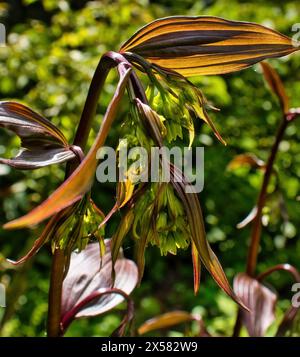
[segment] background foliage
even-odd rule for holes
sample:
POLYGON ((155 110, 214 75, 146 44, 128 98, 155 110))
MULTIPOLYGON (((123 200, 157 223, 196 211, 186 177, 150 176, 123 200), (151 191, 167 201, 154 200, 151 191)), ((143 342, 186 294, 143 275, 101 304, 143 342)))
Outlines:
MULTIPOLYGON (((0 3, 0 20, 7 27, 7 47, 0 47, 0 98, 22 101, 47 117, 60 127, 69 139, 73 137, 94 70, 101 55, 107 50, 115 50, 141 26, 156 18, 173 15, 213 15, 235 20, 254 21, 274 28, 292 37, 292 24, 299 22, 300 12, 298 1, 262 1, 164 0, 160 1, 134 0, 108 0, 96 1, 74 0, 11 0, 0 3)), ((280 117, 279 104, 266 88, 259 66, 231 75, 204 77, 193 79, 215 106, 221 108, 221 112, 210 114, 229 146, 225 147, 216 140, 209 127, 198 124, 195 145, 205 146, 205 188, 200 198, 205 218, 208 237, 230 280, 236 273, 244 270, 249 236, 249 227, 239 231, 235 225, 246 216, 255 203, 262 177, 261 172, 245 168, 230 172, 226 168, 231 159, 239 153, 253 152, 263 160, 267 158, 280 117)), ((133 294, 136 307, 136 326, 155 315, 175 309, 200 312, 210 333, 228 335, 234 323, 237 307, 216 285, 208 275, 204 272, 199 295, 194 297, 192 271, 189 250, 177 256, 160 257, 158 248, 149 248, 147 252, 147 263, 143 283, 133 294)), ((8 287, 8 305, 5 311, 1 308, 0 313, 5 321, 1 331, 3 336, 45 336, 50 253, 46 247, 30 262, 17 270, 5 263, 4 257, 16 258, 26 251, 38 234, 39 230, 7 232, 0 229, 0 281, 8 287)), ((279 213, 276 194, 265 213, 261 253, 259 257, 258 272, 278 263, 288 262, 299 268, 300 241, 299 237, 300 189, 300 121, 291 124, 282 143, 276 164, 288 216, 283 220, 279 213)), ((63 179, 65 168, 61 165, 30 172, 18 172, 0 164, 0 225, 27 212, 48 196, 63 179)), ((115 310, 103 317, 76 321, 68 332, 68 336, 108 336, 122 318, 119 311, 115 310)), ((300 89, 299 54, 291 57, 271 61, 285 84, 293 106, 300 106, 300 89)), ((291 297, 291 283, 288 275, 276 273, 270 279, 282 298, 278 308, 280 314, 289 306, 291 297)), ((96 183, 94 187, 94 198, 106 213, 112 207, 115 193, 113 184, 101 186, 96 183)), ((0 156, 9 157, 18 145, 17 138, 0 129, 0 156)), ((101 100, 96 130, 114 89, 115 76, 111 74, 101 100)), ((121 123, 125 118, 126 102, 109 137, 109 144, 116 144, 122 130, 121 123)), ((124 246, 124 254, 131 258, 133 245, 129 239, 124 246)), ((180 327, 166 333, 173 336, 187 332, 180 327)), ((118 217, 108 226, 107 236, 111 235, 117 223, 118 217)), ((190 333, 197 327, 192 325, 190 333)), ((275 329, 272 325, 269 334, 275 329)))

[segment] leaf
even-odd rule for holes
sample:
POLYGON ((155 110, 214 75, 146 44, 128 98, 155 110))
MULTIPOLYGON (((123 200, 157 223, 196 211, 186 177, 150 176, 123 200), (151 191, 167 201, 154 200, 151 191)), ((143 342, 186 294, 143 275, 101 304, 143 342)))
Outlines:
POLYGON ((112 258, 114 264, 117 260, 117 259, 123 240, 129 231, 133 222, 134 217, 133 210, 129 209, 124 216, 123 216, 121 221, 116 232, 115 233, 112 238, 111 248, 112 252, 112 258))
POLYGON ((192 257, 193 267, 194 285, 194 290, 195 296, 199 290, 200 285, 201 271, 201 261, 196 247, 194 243, 192 241, 192 257))
POLYGON ((6 159, 0 158, 0 163, 8 165, 17 169, 28 170, 36 169, 54 164, 62 163, 71 160, 75 158, 76 156, 72 150, 64 148, 50 148, 46 149, 38 149, 32 150, 24 149, 26 150, 21 149, 16 157, 12 159, 6 159))
POLYGON ((279 76, 275 70, 275 69, 271 67, 272 66, 265 62, 261 62, 260 64, 263 70, 263 74, 273 93, 278 97, 283 113, 286 114, 289 112, 289 100, 287 95, 283 84, 279 76))
MULTIPOLYGON (((21 228, 37 224, 79 200, 90 188, 92 184, 97 163, 96 154, 99 148, 103 146, 109 131, 111 125, 117 113, 127 82, 131 69, 127 67, 125 71, 121 73, 119 82, 113 97, 108 107, 104 117, 96 139, 88 154, 78 167, 68 179, 45 201, 26 215, 4 225, 4 228, 11 229, 21 228)), ((118 66, 125 67, 124 63, 118 66)))
POLYGON ((241 154, 234 157, 230 162, 227 167, 228 170, 234 170, 240 167, 247 166, 249 166, 255 168, 264 168, 265 166, 265 162, 260 159, 256 156, 256 155, 248 153, 250 154, 241 154))
POLYGON ((254 220, 257 214, 257 206, 254 206, 247 216, 239 223, 237 224, 237 228, 240 229, 244 228, 245 227, 254 220))
POLYGON ((182 172, 174 165, 170 164, 172 184, 183 204, 185 208, 192 236, 191 239, 197 250, 201 260, 216 282, 227 294, 243 308, 247 309, 247 305, 243 303, 240 299, 232 290, 221 265, 218 259, 212 250, 206 237, 205 228, 201 209, 197 194, 193 192, 187 193, 186 191, 186 187, 192 188, 186 180, 182 172))
MULTIPOLYGON (((220 263, 211 249, 207 240, 205 230, 202 213, 199 201, 196 193, 186 193, 186 187, 192 188, 191 187, 183 176, 183 173, 175 166, 170 164, 171 182, 173 186, 184 206, 188 218, 189 226, 191 230, 191 239, 194 246, 192 256, 193 256, 194 274, 194 292, 198 291, 199 286, 200 268, 199 257, 205 266, 219 286, 231 297, 244 308, 248 309, 233 292, 220 263), (199 256, 197 258, 197 252, 199 256)), ((156 121, 150 119, 157 113, 148 109, 149 107, 139 101, 136 101, 139 110, 144 119, 152 128, 150 134, 160 148, 162 144, 162 138, 156 121)), ((147 238, 145 235, 138 243, 138 253, 137 255, 139 259, 138 264, 141 272, 143 271, 144 261, 144 253, 147 242, 147 238)))
POLYGON ((138 330, 138 334, 141 335, 148 333, 155 330, 168 328, 187 322, 188 322, 200 319, 194 315, 184 311, 173 311, 158 316, 146 321, 140 326, 138 330))
MULTIPOLYGON (((285 313, 279 325, 276 335, 276 337, 281 336, 286 336, 288 332, 293 334, 293 330, 299 326, 300 317, 299 312, 299 306, 295 305, 289 308, 285 313)), ((259 274, 257 277, 258 280, 261 281, 263 280, 274 272, 283 271, 288 272, 294 279, 296 283, 300 283, 300 273, 295 267, 291 265, 286 263, 287 264, 279 264, 274 266, 259 274)))
POLYGON ((9 259, 6 260, 13 265, 17 265, 25 263, 28 260, 35 255, 46 242, 48 240, 49 236, 53 230, 54 225, 57 218, 58 217, 54 216, 49 221, 40 236, 34 243, 32 247, 26 255, 16 261, 9 259))
MULTIPOLYGON (((276 337, 282 337, 286 336, 290 334, 291 338, 294 335, 292 334, 293 330, 299 331, 300 321, 299 308, 298 308, 291 306, 284 315, 284 316, 280 324, 276 333, 276 337)), ((298 332, 297 337, 299 334, 298 332)))
POLYGON ((71 258, 69 271, 63 283, 62 302, 62 322, 65 327, 74 319, 99 315, 104 313, 110 310, 119 304, 124 300, 124 296, 120 296, 118 290, 126 294, 130 294, 137 284, 138 278, 138 273, 137 268, 134 262, 124 258, 121 251, 114 266, 115 276, 114 281, 112 278, 112 263, 110 247, 111 240, 107 239, 105 241, 106 250, 105 255, 101 257, 99 243, 93 243, 89 244, 86 249, 79 253, 72 253, 71 258))
POLYGON ((21 148, 15 158, 11 159, 4 159, 0 158, 0 163, 6 164, 18 169, 35 169, 53 164, 64 162, 75 158, 76 154, 68 144, 62 132, 49 121, 29 108, 22 104, 14 102, 0 102, 0 126, 13 132, 19 136, 21 140, 21 148))
POLYGON ((175 71, 185 76, 222 74, 241 70, 267 58, 284 56, 300 49, 293 46, 291 39, 273 30, 258 24, 246 22, 231 21, 216 17, 206 16, 191 17, 181 16, 175 16, 156 20, 140 29, 121 47, 121 52, 127 52, 135 54, 146 59, 151 63, 161 67, 175 71))
POLYGON ((265 332, 275 319, 275 308, 277 297, 275 293, 255 279, 243 273, 236 275, 234 281, 234 290, 236 294, 249 308, 250 312, 243 310, 241 314, 242 321, 251 337, 259 337, 264 336, 265 332))

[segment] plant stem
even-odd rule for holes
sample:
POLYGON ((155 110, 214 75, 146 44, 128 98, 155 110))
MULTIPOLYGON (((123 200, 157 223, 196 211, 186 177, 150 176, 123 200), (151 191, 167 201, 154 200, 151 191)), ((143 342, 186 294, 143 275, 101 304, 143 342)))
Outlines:
POLYGON ((61 315, 61 302, 62 290, 64 271, 64 266, 65 258, 64 251, 60 249, 56 249, 53 256, 52 261, 50 281, 49 295, 48 300, 48 310, 47 333, 48 337, 57 337, 61 335, 60 319, 61 315))
POLYGON ((267 162, 262 185, 260 193, 258 198, 257 205, 257 213, 254 219, 252 226, 251 239, 248 254, 246 273, 249 275, 254 277, 255 273, 257 262, 257 258, 259 250, 260 240, 261 237, 262 215, 263 208, 265 204, 267 194, 267 190, 273 170, 274 163, 279 146, 285 132, 288 122, 284 116, 282 121, 278 129, 275 141, 272 148, 271 153, 267 162))
MULTIPOLYGON (((104 54, 100 60, 93 77, 78 127, 75 136, 74 142, 73 144, 80 147, 84 151, 86 146, 92 123, 95 116, 98 102, 104 83, 111 68, 113 68, 116 64, 113 60, 104 54)), ((54 253, 52 261, 48 305, 48 312, 47 333, 48 337, 56 337, 60 336, 62 332, 60 324, 61 314, 62 289, 65 272, 65 262, 68 257, 65 256, 65 252, 59 248, 57 248, 54 253)), ((74 161, 66 166, 66 178, 72 173, 78 164, 78 163, 74 161)))
MULTIPOLYGON (((247 265, 246 269, 246 273, 251 276, 255 276, 255 272, 256 268, 261 236, 261 231, 262 225, 261 221, 263 208, 265 204, 267 194, 267 190, 273 170, 273 167, 280 143, 282 139, 289 121, 286 115, 284 115, 277 132, 274 144, 273 144, 270 155, 267 162, 260 192, 258 198, 256 208, 257 206, 257 212, 252 224, 252 228, 250 244, 248 251, 247 265)), ((239 336, 242 325, 241 320, 241 311, 239 308, 236 322, 234 327, 233 336, 235 337, 239 336)))

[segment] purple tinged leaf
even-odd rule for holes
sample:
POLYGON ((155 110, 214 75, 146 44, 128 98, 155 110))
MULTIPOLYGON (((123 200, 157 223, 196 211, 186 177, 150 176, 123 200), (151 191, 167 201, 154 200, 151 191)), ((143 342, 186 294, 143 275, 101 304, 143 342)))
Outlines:
MULTIPOLYGON (((276 337, 281 336, 285 336, 288 332, 292 332, 297 327, 297 323, 299 327, 299 321, 296 320, 300 318, 299 311, 299 307, 295 306, 291 306, 285 313, 276 333, 276 337)), ((300 273, 295 267, 291 265, 286 263, 287 264, 279 264, 268 269, 257 276, 257 280, 261 281, 263 280, 274 272, 280 271, 284 271, 289 273, 294 279, 296 283, 300 283, 300 273)))
POLYGON ((242 321, 251 337, 259 337, 263 336, 268 328, 275 320, 275 307, 277 300, 277 295, 272 291, 257 280, 244 273, 241 273, 236 276, 234 280, 234 290, 237 296, 249 307, 250 311, 241 310, 241 315, 242 321))
POLYGON ((112 263, 110 247, 111 240, 105 240, 106 250, 105 255, 101 257, 99 243, 90 243, 85 250, 80 253, 72 253, 71 258, 69 272, 66 277, 63 284, 62 303, 62 321, 69 311, 76 311, 74 318, 96 316, 104 313, 110 310, 122 302, 125 299, 117 293, 105 294, 103 289, 116 289, 120 290, 125 294, 130 294, 137 284, 138 278, 138 273, 137 268, 134 262, 123 257, 121 252, 114 266, 115 276, 115 280, 112 279, 112 263), (83 306, 77 311, 73 309, 80 304, 83 306), (82 302, 90 300, 90 303, 84 304, 82 302), (97 299, 97 291, 100 295, 97 299))
POLYGON ((57 128, 49 121, 29 108, 22 104, 14 102, 0 102, 0 126, 13 132, 21 138, 21 148, 15 158, 11 159, 4 159, 0 158, 0 163, 6 164, 17 169, 35 169, 53 164, 60 163, 74 159, 77 155, 68 144, 66 139, 61 131, 57 128))
POLYGON ((89 191, 93 182, 94 176, 96 170, 97 162, 96 154, 98 149, 102 147, 107 137, 110 128, 117 114, 118 109, 125 90, 128 79, 131 69, 125 64, 120 64, 118 68, 121 73, 119 82, 113 97, 108 107, 95 141, 92 147, 82 162, 67 180, 46 200, 26 215, 4 225, 4 228, 9 229, 16 229, 35 225, 55 214, 81 199, 86 192, 89 191))
POLYGON ((42 148, 33 150, 21 149, 16 157, 12 159, 6 159, 0 158, 0 163, 5 164, 17 169, 27 170, 31 170, 40 168, 54 164, 62 163, 71 160, 75 158, 75 154, 72 150, 64 148, 50 148, 46 149, 42 148))

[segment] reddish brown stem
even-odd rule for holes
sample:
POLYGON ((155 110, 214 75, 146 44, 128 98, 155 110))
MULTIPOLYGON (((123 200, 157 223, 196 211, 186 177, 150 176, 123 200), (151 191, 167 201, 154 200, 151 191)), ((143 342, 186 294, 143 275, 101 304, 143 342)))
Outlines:
POLYGON ((263 208, 265 204, 267 193, 267 189, 269 184, 273 169, 274 162, 278 151, 279 145, 283 137, 286 128, 288 124, 286 117, 284 117, 278 130, 275 141, 272 148, 271 153, 267 162, 262 185, 260 193, 258 198, 257 205, 257 213, 252 225, 252 228, 250 246, 248 252, 247 267, 246 271, 250 276, 254 276, 256 268, 257 260, 259 249, 261 234, 261 226, 262 214, 263 208))
MULTIPOLYGON (((273 167, 280 143, 282 139, 289 121, 287 117, 288 116, 284 116, 281 122, 277 132, 275 141, 271 150, 271 154, 270 155, 267 162, 262 185, 258 198, 257 203, 257 212, 252 225, 252 228, 250 244, 248 251, 247 265, 246 270, 247 274, 254 277, 256 268, 261 236, 262 220, 262 211, 266 201, 267 191, 271 176, 273 171, 273 167)), ((241 314, 239 309, 236 322, 234 327, 233 336, 235 337, 239 336, 242 325, 241 320, 241 314)))
MULTIPOLYGON (((105 55, 100 60, 93 77, 89 90, 85 104, 77 130, 73 144, 79 147, 84 151, 86 146, 88 137, 94 117, 96 113, 97 105, 104 83, 111 68, 116 65, 112 59, 105 55)), ((47 333, 48 337, 56 337, 61 335, 61 328, 60 324, 61 314, 61 302, 63 281, 65 274, 65 263, 66 259, 64 251, 58 248, 55 251, 53 256, 50 281, 48 305, 48 310, 47 333)), ((77 166, 79 162, 72 162, 66 169, 66 178, 72 173, 77 166)))

